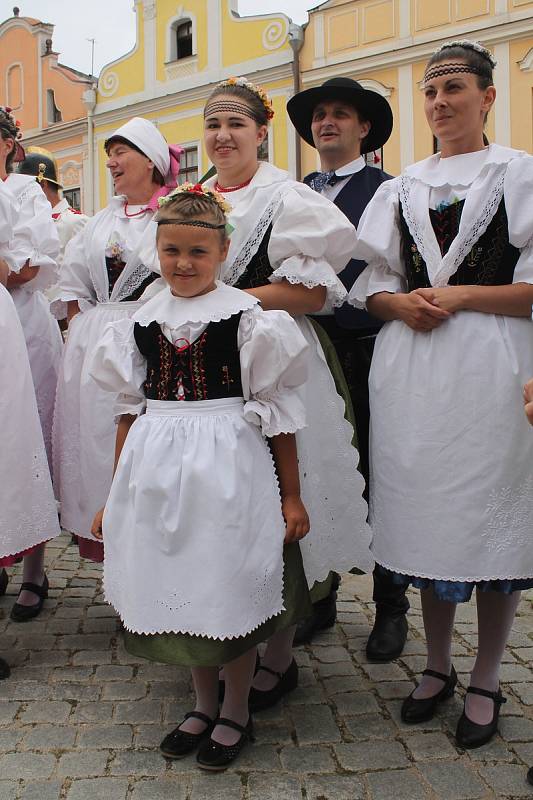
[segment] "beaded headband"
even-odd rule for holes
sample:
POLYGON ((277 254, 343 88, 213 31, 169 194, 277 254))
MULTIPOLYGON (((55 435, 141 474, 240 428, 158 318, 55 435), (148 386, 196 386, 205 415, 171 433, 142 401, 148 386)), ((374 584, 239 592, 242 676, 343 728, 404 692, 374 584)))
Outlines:
POLYGON ((206 187, 199 183, 193 184, 190 182, 186 182, 181 185, 165 196, 159 198, 158 203, 159 208, 162 208, 178 196, 182 194, 196 195, 202 197, 218 206, 225 215, 231 210, 231 206, 220 193, 206 187))
POLYGON ((430 66, 424 76, 424 82, 432 80, 435 78, 450 74, 469 73, 480 75, 484 75, 483 71, 476 67, 467 64, 452 62, 447 63, 440 63, 430 66))
POLYGON ((213 230, 226 229, 227 223, 216 224, 205 221, 199 220, 164 219, 157 221, 157 225, 180 225, 197 227, 211 229, 213 230))
POLYGON ((223 112, 234 113, 244 115, 256 121, 256 116, 251 107, 244 103, 215 100, 205 107, 204 115, 204 119, 211 115, 223 112))
POLYGON ((486 59, 492 68, 496 67, 497 63, 491 52, 477 41, 466 40, 455 40, 446 42, 434 52, 434 55, 438 54, 447 49, 458 47, 468 50, 474 51, 486 59))
POLYGON ((232 77, 218 84, 217 89, 229 87, 238 86, 246 89, 258 98, 265 107, 266 115, 268 120, 272 119, 274 115, 274 112, 271 99, 270 98, 262 87, 256 85, 244 77, 232 77))

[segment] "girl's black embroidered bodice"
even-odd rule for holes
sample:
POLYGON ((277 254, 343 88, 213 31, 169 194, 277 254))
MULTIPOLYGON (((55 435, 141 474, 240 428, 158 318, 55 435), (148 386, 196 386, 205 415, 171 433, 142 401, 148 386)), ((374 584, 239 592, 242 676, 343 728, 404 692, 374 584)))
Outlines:
POLYGON ((242 311, 226 320, 209 323, 200 337, 194 342, 180 341, 174 345, 164 336, 158 323, 154 321, 147 328, 135 323, 134 334, 138 348, 147 361, 147 376, 143 386, 147 399, 170 401, 197 401, 243 396, 238 345, 238 329, 242 311))
POLYGON ((272 230, 272 222, 267 229, 256 252, 249 262, 245 269, 234 286, 240 290, 251 289, 267 285, 272 274, 273 270, 268 258, 268 247, 272 230))
MULTIPOLYGON (((475 244, 455 273, 448 281, 449 285, 507 285, 513 282, 514 270, 520 254, 518 249, 509 243, 508 223, 504 200, 502 199, 498 208, 486 231, 475 244)), ((409 290, 431 287, 426 265, 410 232, 404 217, 402 207, 400 202, 400 219, 402 250, 409 290)), ((464 200, 449 205, 443 211, 429 210, 430 218, 442 255, 447 253, 458 232, 464 204, 464 200)))
MULTIPOLYGON (((126 263, 115 257, 105 256, 108 279, 108 285, 109 297, 113 289, 125 266, 126 263)), ((123 298, 123 301, 134 301, 139 299, 147 287, 156 279, 160 277, 157 273, 151 272, 137 288, 130 293, 127 297, 123 298)))

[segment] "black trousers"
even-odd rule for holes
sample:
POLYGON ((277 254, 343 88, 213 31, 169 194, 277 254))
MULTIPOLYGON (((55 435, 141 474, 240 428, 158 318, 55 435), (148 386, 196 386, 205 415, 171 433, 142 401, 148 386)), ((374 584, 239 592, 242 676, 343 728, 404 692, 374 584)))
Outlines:
MULTIPOLYGON (((345 329, 338 326, 333 316, 321 316, 314 318, 327 332, 335 348, 349 388, 355 414, 360 460, 360 470, 366 482, 365 497, 368 501, 369 469, 369 437, 370 415, 368 381, 376 334, 373 330, 366 331, 345 329)), ((410 609, 404 588, 395 584, 390 576, 376 567, 373 576, 374 584, 373 597, 377 610, 393 615, 405 614, 410 609)))

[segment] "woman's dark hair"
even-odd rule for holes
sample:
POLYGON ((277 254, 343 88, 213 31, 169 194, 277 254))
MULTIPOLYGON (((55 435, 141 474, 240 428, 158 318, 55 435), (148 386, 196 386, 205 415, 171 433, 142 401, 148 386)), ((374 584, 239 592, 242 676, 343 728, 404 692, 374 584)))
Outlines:
POLYGON ((468 66, 472 68, 475 72, 479 88, 483 91, 494 84, 493 77, 493 63, 489 54, 485 55, 484 52, 478 50, 473 46, 453 43, 449 46, 445 45, 431 56, 426 66, 426 73, 432 66, 445 61, 452 61, 458 59, 464 60, 468 66))
POLYGON ((12 139, 13 141, 13 147, 6 159, 6 171, 9 175, 13 170, 13 164, 17 148, 17 138, 19 133, 19 129, 10 113, 0 107, 0 134, 3 140, 12 139))
POLYGON ((206 108, 216 97, 223 96, 232 96, 242 101, 250 107, 254 119, 259 126, 268 125, 269 119, 267 110, 264 104, 256 94, 245 86, 237 85, 225 85, 223 86, 217 86, 210 95, 206 103, 206 108))
MULTIPOLYGON (((142 150, 130 141, 123 137, 119 136, 113 136, 105 141, 104 146, 106 152, 109 157, 111 145, 121 143, 138 152, 146 158, 149 158, 142 150)), ((165 186, 165 180, 159 170, 154 166, 152 176, 152 182, 160 186, 165 186)))

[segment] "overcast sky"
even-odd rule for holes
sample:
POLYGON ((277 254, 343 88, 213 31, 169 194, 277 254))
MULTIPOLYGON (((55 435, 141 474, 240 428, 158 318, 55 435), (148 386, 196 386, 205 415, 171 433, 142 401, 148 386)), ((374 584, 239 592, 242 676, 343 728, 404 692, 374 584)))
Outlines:
MULTIPOLYGON (((55 50, 60 52, 60 62, 85 72, 91 72, 91 45, 88 39, 95 38, 95 75, 107 63, 124 54, 133 46, 135 39, 133 4, 132 0, 62 0, 0 0, 0 22, 12 16, 15 4, 20 8, 20 15, 33 17, 55 25, 53 41, 55 50)), ((308 20, 306 10, 319 4, 320 0, 239 0, 238 6, 240 15, 247 15, 282 11, 300 24, 308 20)), ((176 7, 181 4, 176 0, 176 7)))

